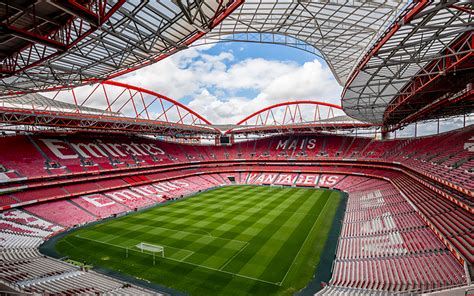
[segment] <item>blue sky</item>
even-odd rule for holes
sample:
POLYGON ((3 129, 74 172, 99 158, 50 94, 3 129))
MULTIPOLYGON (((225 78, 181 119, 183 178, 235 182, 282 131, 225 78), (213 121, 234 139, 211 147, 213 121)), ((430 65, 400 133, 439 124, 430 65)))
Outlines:
MULTIPOLYGON (((231 52, 234 56, 234 61, 225 61, 225 64, 229 67, 233 64, 237 63, 242 60, 259 58, 268 60, 281 61, 291 61, 301 66, 305 63, 317 59, 326 66, 326 62, 313 54, 305 51, 281 45, 263 44, 244 42, 229 42, 217 44, 205 52, 207 54, 216 56, 223 52, 231 52)), ((234 95, 241 96, 250 98, 258 95, 258 90, 249 88, 237 91, 234 95)), ((188 97, 183 101, 189 102, 190 98, 188 97)))
POLYGON ((303 64, 317 58, 317 56, 311 53, 301 50, 281 45, 241 42, 229 42, 217 44, 206 52, 210 54, 216 55, 223 51, 232 51, 237 60, 242 60, 248 58, 262 58, 278 60, 290 60, 302 65, 303 64))

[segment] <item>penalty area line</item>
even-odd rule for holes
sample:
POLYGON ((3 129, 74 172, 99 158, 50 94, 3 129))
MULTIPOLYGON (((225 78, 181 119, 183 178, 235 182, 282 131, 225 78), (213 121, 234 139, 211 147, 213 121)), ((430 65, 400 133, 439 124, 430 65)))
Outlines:
POLYGON ((191 251, 187 250, 192 253, 189 254, 187 255, 178 261, 183 262, 187 263, 188 262, 183 261, 195 253, 194 251, 191 251))
POLYGON ((239 254, 249 245, 248 241, 247 244, 242 247, 230 258, 219 268, 219 271, 223 271, 221 270, 228 264, 239 254))
MULTIPOLYGON (((181 261, 185 259, 183 259, 179 260, 168 257, 164 256, 166 257, 158 257, 160 258, 191 265, 211 270, 228 274, 235 276, 244 278, 269 284, 277 286, 281 286, 281 283, 272 282, 260 279, 247 276, 222 270, 219 270, 219 269, 206 266, 185 261, 181 261)), ((125 249, 135 247, 135 245, 128 247, 121 246, 108 243, 93 239, 83 237, 76 235, 76 237, 86 240, 88 240, 107 245, 113 246, 113 247, 125 249)))

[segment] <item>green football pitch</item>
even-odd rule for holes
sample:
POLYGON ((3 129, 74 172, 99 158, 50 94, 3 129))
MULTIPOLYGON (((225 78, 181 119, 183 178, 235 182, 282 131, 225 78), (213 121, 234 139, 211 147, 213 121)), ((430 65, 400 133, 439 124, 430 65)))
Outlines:
POLYGON ((341 199, 340 192, 302 188, 289 188, 254 186, 228 186, 204 192, 189 198, 86 227, 70 233, 56 243, 56 249, 59 253, 81 262, 110 269, 193 295, 290 295, 306 286, 313 276, 341 199), (164 247, 164 258, 161 253, 143 252, 137 247, 141 242, 164 247))

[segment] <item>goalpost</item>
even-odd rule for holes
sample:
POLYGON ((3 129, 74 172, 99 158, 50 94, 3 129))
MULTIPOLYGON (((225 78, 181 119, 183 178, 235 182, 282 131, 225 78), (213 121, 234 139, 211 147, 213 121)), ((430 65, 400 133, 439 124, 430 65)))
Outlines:
MULTIPOLYGON (((153 255, 153 262, 154 266, 156 263, 155 253, 160 253, 162 258, 163 257, 165 256, 164 252, 164 248, 163 246, 155 245, 143 242, 140 243, 135 246, 143 253, 145 251, 151 252, 153 255)), ((128 247, 126 250, 126 256, 128 259, 128 247)))
POLYGON ((164 257, 164 248, 163 246, 155 245, 143 242, 135 246, 141 250, 141 252, 145 251, 149 251, 155 253, 161 253, 162 257, 164 257))

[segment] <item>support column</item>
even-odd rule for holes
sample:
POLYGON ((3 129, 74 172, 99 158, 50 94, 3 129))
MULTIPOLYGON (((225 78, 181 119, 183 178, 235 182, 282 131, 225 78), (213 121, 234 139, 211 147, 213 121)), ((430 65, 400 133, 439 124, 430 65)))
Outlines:
POLYGON ((383 126, 381 129, 381 139, 384 140, 388 139, 388 134, 389 134, 388 130, 389 130, 388 126, 383 126))

